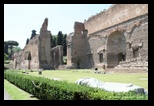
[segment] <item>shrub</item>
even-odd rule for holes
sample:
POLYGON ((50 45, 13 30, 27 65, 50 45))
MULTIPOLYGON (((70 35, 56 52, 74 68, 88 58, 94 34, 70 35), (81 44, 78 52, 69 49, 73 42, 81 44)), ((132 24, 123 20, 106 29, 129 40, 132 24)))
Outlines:
POLYGON ((147 100, 148 98, 147 96, 143 95, 136 94, 133 92, 121 93, 109 92, 101 90, 97 88, 93 88, 86 86, 78 85, 74 83, 69 83, 66 81, 62 81, 52 80, 47 78, 41 77, 32 76, 25 74, 20 74, 15 72, 7 71, 5 72, 4 73, 4 78, 8 80, 10 82, 22 89, 35 96, 39 99, 44 100, 147 100), (33 80, 34 84, 32 82, 33 80))
POLYGON ((8 58, 8 56, 5 52, 4 54, 4 60, 7 60, 8 58))

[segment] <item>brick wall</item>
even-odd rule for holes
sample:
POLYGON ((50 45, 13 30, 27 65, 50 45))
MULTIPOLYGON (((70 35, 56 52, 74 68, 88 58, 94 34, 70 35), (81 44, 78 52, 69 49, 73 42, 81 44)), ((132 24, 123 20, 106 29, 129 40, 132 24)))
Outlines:
POLYGON ((103 12, 102 12, 97 15, 96 15, 89 19, 85 22, 84 21, 85 29, 89 30, 88 31, 88 34, 91 34, 98 31, 102 29, 108 28, 109 27, 120 23, 128 20, 132 18, 134 18, 138 16, 143 15, 146 13, 148 13, 148 4, 117 4, 112 7, 103 12))

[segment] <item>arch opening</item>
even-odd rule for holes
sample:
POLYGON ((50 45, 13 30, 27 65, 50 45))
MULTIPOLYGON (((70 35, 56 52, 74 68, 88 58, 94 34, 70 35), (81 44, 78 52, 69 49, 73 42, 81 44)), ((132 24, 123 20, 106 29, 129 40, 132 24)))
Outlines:
POLYGON ((108 38, 107 43, 107 62, 108 68, 113 68, 118 65, 120 61, 125 61, 126 57, 126 39, 125 37, 121 32, 117 31, 112 33, 111 33, 108 38))

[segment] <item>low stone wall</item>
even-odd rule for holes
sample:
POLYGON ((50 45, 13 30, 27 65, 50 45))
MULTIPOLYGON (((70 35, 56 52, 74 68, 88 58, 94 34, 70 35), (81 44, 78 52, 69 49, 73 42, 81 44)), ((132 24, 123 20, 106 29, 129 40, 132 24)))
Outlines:
POLYGON ((114 68, 116 69, 143 69, 148 70, 148 61, 142 61, 142 59, 138 58, 134 58, 136 59, 131 59, 124 61, 119 62, 119 65, 114 68))
POLYGON ((57 46, 51 49, 51 63, 53 68, 57 68, 58 66, 63 64, 63 47, 60 45, 57 46))

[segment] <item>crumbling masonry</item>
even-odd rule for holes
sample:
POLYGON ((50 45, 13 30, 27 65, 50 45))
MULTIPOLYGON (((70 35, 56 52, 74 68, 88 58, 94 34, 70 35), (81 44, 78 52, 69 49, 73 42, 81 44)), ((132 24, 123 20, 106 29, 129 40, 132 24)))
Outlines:
MULTIPOLYGON (((148 4, 114 4, 108 9, 103 11, 96 15, 91 17, 83 23, 79 22, 75 22, 74 27, 74 32, 69 34, 67 38, 67 67, 84 68, 104 68, 109 69, 111 68, 117 71, 122 70, 132 72, 129 70, 148 70, 148 4)), ((34 36, 24 48, 23 50, 19 52, 14 54, 14 69, 41 69, 39 68, 47 69, 52 69, 58 67, 63 63, 62 59, 63 55, 63 47, 60 45, 54 48, 51 48, 50 40, 51 34, 47 29, 48 23, 48 19, 46 18, 40 30, 40 34, 34 36)))
POLYGON ((40 34, 34 36, 24 48, 24 49, 14 54, 14 68, 17 69, 34 69, 32 70, 39 69, 55 69, 57 66, 62 64, 63 62, 62 58, 63 56, 63 49, 60 45, 53 48, 51 48, 51 32, 47 30, 48 23, 48 19, 46 18, 44 21, 40 30, 40 34))
POLYGON ((91 68, 95 67, 102 68, 127 69, 131 70, 136 69, 142 69, 147 70, 148 68, 148 4, 114 4, 107 10, 105 10, 96 15, 91 17, 86 21, 86 19, 84 23, 79 22, 75 22, 74 27, 74 32, 69 34, 68 38, 67 39, 67 65, 69 66, 73 66, 77 68, 91 68))

